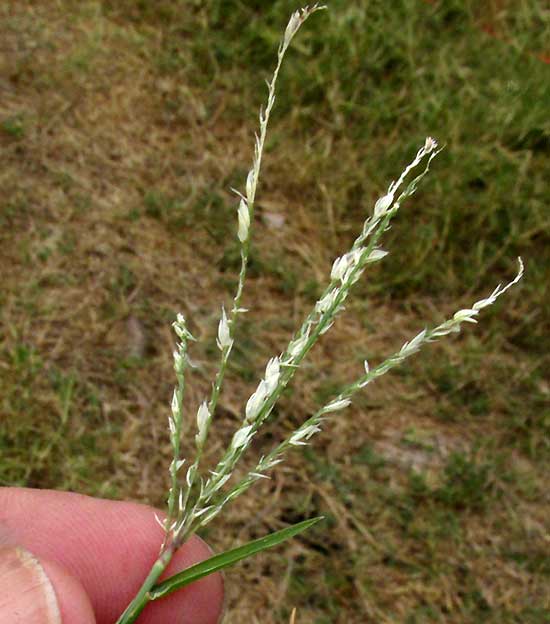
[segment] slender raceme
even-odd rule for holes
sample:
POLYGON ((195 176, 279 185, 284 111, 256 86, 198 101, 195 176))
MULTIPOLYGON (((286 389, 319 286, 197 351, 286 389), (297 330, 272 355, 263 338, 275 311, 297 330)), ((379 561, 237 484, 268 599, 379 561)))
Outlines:
MULTIPOLYGON (((185 494, 180 496, 181 502, 176 523, 165 526, 167 534, 171 533, 177 544, 181 544, 188 535, 188 527, 197 513, 196 506, 192 509, 190 496, 198 474, 200 464, 210 428, 216 409, 233 344, 237 316, 247 310, 240 307, 247 271, 254 214, 254 205, 259 178, 266 136, 270 117, 275 101, 275 91, 278 77, 285 55, 292 40, 305 20, 315 12, 324 8, 316 4, 312 8, 307 7, 294 13, 291 17, 279 46, 276 65, 270 81, 267 82, 268 92, 265 108, 259 111, 259 134, 255 134, 254 154, 252 166, 247 176, 244 194, 234 190, 239 199, 237 212, 238 218, 237 236, 240 244, 241 265, 236 293, 228 316, 223 307, 218 329, 217 345, 221 352, 220 360, 209 400, 202 403, 197 414, 196 456, 194 461, 187 470, 185 494)), ((217 483, 218 486, 226 475, 222 475, 217 483)))

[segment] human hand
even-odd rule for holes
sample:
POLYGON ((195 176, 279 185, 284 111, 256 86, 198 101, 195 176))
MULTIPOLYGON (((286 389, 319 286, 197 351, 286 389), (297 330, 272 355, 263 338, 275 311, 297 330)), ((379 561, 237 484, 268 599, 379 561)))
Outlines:
MULTIPOLYGON (((113 624, 136 593, 158 555, 164 532, 155 521, 153 508, 132 503, 101 500, 73 493, 17 488, 0 488, 0 624, 113 624)), ((220 574, 214 574, 148 606, 140 617, 140 624, 170 624, 180 622, 192 624, 215 624, 220 621, 223 599, 223 586, 220 574)), ((193 537, 174 557, 164 576, 169 576, 212 555, 209 548, 200 538, 193 537)))

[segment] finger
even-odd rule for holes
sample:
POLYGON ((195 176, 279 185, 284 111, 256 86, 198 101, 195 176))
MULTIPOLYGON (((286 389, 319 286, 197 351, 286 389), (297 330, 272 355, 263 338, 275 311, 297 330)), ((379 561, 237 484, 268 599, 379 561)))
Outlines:
MULTIPOLYGON (((0 521, 12 534, 15 540, 41 560, 47 560, 59 565, 80 582, 89 597, 96 616, 97 624, 113 624, 136 593, 158 555, 164 531, 156 523, 153 509, 142 505, 96 499, 76 494, 45 490, 34 490, 18 488, 0 488, 0 521)), ((166 622, 190 621, 194 624, 216 624, 221 616, 223 589, 221 575, 211 575, 168 597, 150 605, 143 615, 143 624, 160 624, 166 622)), ((211 555, 208 547, 199 538, 192 538, 177 554, 167 572, 168 576, 211 555)))
POLYGON ((60 624, 64 622, 77 622, 81 624, 94 624, 95 620, 90 602, 80 583, 58 565, 47 561, 40 561, 29 552, 19 546, 0 546, 0 622, 10 622, 10 624, 60 624))

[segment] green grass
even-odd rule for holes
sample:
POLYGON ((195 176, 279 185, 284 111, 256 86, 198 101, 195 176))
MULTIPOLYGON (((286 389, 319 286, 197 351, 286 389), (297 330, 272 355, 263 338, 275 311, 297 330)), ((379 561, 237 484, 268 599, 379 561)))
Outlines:
MULTIPOLYGON (((242 327, 214 440, 221 446, 266 357, 281 349, 290 330, 315 298, 332 261, 351 239, 374 201, 428 134, 447 144, 414 199, 407 204, 383 244, 391 253, 358 288, 358 297, 322 344, 280 406, 280 423, 270 425, 267 446, 312 409, 367 356, 375 363, 414 331, 487 292, 513 274, 516 254, 525 257, 525 280, 466 334, 424 354, 361 397, 354 411, 326 425, 327 432, 303 458, 295 456, 273 483, 264 484, 208 533, 215 547, 229 547, 259 524, 271 529, 321 512, 331 520, 300 546, 240 568, 227 582, 232 620, 288 621, 292 606, 298 607, 297 622, 543 622, 548 609, 544 525, 550 437, 549 380, 550 354, 549 235, 550 65, 540 57, 549 54, 550 17, 537 0, 495 3, 409 0, 358 2, 335 0, 304 29, 283 71, 258 196, 257 237, 252 251, 246 321, 242 327), (285 218, 280 230, 264 216, 271 211, 285 218)), ((168 327, 176 310, 183 310, 203 342, 191 357, 197 362, 191 398, 197 402, 208 389, 217 310, 236 280, 235 205, 228 187, 242 187, 256 117, 282 25, 296 2, 141 0, 11 3, 1 32, 11 47, 5 75, 18 97, 0 110, 3 200, 0 209, 0 255, 6 273, 0 294, 3 327, 0 334, 0 483, 74 489, 92 494, 163 503, 168 451, 165 422, 172 376, 168 327), (138 358, 127 347, 129 317, 140 326, 146 345, 138 358)))
POLYGON ((105 489, 97 481, 97 474, 102 472, 108 460, 106 454, 105 440, 114 433, 109 426, 102 426, 94 430, 94 424, 99 422, 99 411, 93 388, 84 384, 74 372, 66 372, 47 364, 44 357, 26 344, 18 342, 10 353, 3 353, 12 364, 12 373, 16 376, 17 386, 11 378, 3 386, 3 409, 6 416, 0 428, 0 445, 2 456, 0 464, 0 481, 4 484, 46 487, 55 483, 63 489, 89 489, 97 494, 116 493, 115 488, 105 489))
POLYGON ((25 133, 25 126, 24 117, 21 115, 15 115, 3 119, 0 123, 0 129, 7 135, 15 139, 20 139, 24 137, 25 133))
MULTIPOLYGON (((547 214, 543 179, 549 144, 550 128, 546 112, 550 103, 546 65, 528 54, 527 49, 482 35, 475 10, 466 3, 452 2, 437 8, 415 0, 391 3, 375 2, 362 8, 338 1, 303 37, 291 65, 283 76, 278 105, 280 120, 275 136, 288 132, 289 113, 296 128, 289 128, 297 143, 305 140, 321 151, 322 139, 310 139, 321 123, 329 127, 339 163, 311 154, 317 168, 306 193, 313 193, 316 179, 333 189, 341 223, 354 218, 393 175, 402 161, 403 150, 412 150, 422 136, 435 132, 449 146, 420 200, 423 213, 414 215, 413 241, 390 261, 389 278, 396 296, 424 290, 431 293, 459 292, 464 281, 479 288, 491 275, 507 266, 505 261, 533 242, 547 260, 547 214)), ((267 11, 238 3, 223 3, 204 10, 205 28, 194 55, 197 63, 212 58, 210 71, 199 74, 198 81, 222 78, 228 85, 239 70, 238 90, 249 89, 251 99, 259 101, 257 78, 271 67, 270 47, 276 39, 279 25, 293 3, 277 2, 267 11), (243 66, 256 68, 254 72, 241 73, 243 66)), ((518 24, 517 40, 524 41, 532 23, 542 19, 533 2, 529 13, 526 3, 518 24)), ((498 18, 505 23, 516 12, 511 8, 498 18)), ((546 285, 538 301, 548 301, 546 285)))

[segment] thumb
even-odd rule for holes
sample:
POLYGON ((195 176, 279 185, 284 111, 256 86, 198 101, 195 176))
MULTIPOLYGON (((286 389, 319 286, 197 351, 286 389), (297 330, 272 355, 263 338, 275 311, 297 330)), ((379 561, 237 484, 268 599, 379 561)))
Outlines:
POLYGON ((79 581, 58 564, 45 560, 40 561, 29 551, 17 545, 0 545, 0 624, 67 624, 75 622, 82 624, 94 624, 95 620, 89 599, 79 581))

